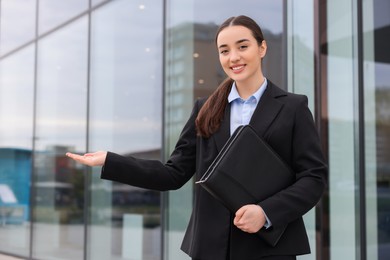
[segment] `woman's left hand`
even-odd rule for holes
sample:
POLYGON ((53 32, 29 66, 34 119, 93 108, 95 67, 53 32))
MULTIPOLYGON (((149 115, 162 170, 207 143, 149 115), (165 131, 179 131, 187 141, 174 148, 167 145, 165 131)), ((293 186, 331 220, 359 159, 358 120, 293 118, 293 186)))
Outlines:
POLYGON ((250 233, 255 233, 259 231, 264 225, 266 221, 265 215, 263 209, 258 205, 252 204, 250 205, 246 205, 240 208, 236 213, 233 222, 235 226, 245 232, 250 233))

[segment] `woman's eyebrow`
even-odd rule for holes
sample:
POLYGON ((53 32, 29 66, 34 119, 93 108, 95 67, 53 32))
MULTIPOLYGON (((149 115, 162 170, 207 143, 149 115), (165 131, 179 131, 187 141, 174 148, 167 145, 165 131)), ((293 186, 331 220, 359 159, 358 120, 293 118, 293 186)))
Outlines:
MULTIPOLYGON (((241 39, 237 41, 236 40, 236 44, 239 44, 250 40, 246 39, 241 39)), ((224 48, 228 46, 227 44, 222 44, 217 48, 224 48)))
POLYGON ((250 41, 247 39, 242 39, 237 41, 236 40, 236 44, 239 44, 243 42, 250 41))

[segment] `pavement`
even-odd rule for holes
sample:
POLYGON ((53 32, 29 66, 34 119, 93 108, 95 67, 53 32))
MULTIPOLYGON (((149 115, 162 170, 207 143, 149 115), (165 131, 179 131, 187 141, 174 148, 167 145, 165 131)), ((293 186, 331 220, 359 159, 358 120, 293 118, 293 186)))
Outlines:
POLYGON ((24 260, 19 258, 18 258, 5 255, 1 255, 0 253, 0 260, 24 260))

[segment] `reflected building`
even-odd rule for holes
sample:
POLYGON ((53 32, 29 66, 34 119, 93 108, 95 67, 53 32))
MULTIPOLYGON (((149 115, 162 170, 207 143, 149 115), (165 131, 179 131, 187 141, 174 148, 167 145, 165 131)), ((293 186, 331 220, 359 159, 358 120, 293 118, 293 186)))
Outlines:
POLYGON ((22 224, 30 220, 30 196, 31 174, 31 151, 26 149, 6 148, 0 148, 0 185, 2 186, 0 189, 0 225, 15 224, 22 224))

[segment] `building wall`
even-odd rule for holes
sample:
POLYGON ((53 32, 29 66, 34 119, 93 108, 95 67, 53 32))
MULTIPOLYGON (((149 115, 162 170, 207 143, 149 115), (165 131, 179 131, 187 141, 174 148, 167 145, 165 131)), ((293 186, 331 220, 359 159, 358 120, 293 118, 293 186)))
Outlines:
POLYGON ((255 19, 261 26, 268 44, 267 56, 263 64, 266 77, 286 90, 307 95, 318 128, 329 165, 328 186, 323 198, 316 207, 304 216, 312 251, 311 255, 299 256, 299 260, 330 259, 388 259, 390 255, 389 211, 390 207, 389 156, 390 119, 389 115, 390 63, 386 42, 390 37, 390 4, 385 0, 312 1, 308 0, 293 1, 275 0, 254 1, 196 0, 135 1, 125 0, 0 0, 0 253, 31 259, 133 259, 156 260, 191 259, 178 249, 191 213, 193 197, 193 181, 189 182, 179 190, 161 193, 101 180, 99 168, 86 168, 64 157, 66 151, 81 153, 98 150, 108 150, 127 156, 149 159, 166 160, 172 150, 196 98, 209 95, 225 77, 215 50, 214 35, 220 23, 230 16, 245 14, 255 19))

